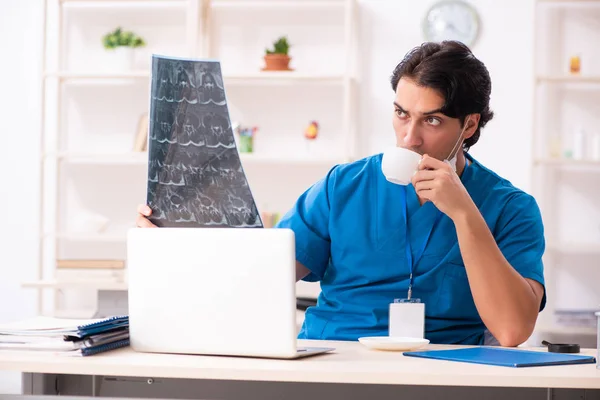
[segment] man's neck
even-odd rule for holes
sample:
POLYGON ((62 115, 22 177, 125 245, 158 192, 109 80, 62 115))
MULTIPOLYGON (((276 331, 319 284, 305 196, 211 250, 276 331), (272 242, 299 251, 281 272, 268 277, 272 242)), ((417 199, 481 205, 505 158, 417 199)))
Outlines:
POLYGON ((462 175, 464 171, 466 163, 466 158, 463 151, 459 151, 457 155, 456 170, 456 172, 459 177, 462 177, 462 175))

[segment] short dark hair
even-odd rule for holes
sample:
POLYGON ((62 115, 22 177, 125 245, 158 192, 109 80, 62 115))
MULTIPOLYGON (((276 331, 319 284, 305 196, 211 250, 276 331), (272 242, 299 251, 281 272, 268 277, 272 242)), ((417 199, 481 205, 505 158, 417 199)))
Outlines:
POLYGON ((396 91, 398 83, 402 77, 406 77, 420 86, 436 89, 444 98, 445 102, 442 109, 442 113, 452 118, 459 118, 462 126, 467 115, 476 113, 481 114, 478 129, 470 138, 466 139, 463 146, 468 151, 478 140, 480 136, 480 131, 494 115, 489 106, 491 90, 491 81, 488 70, 482 62, 476 58, 468 47, 462 43, 455 41, 444 41, 440 43, 427 42, 417 47, 413 48, 395 68, 391 77, 392 90, 396 91))

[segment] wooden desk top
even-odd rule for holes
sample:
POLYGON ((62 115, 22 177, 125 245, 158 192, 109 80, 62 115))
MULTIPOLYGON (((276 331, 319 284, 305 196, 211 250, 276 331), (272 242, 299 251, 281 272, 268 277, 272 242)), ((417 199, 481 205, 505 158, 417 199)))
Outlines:
MULTIPOLYGON (((404 357, 400 352, 388 352, 371 350, 356 342, 318 341, 300 341, 299 346, 336 347, 336 352, 295 360, 278 360, 230 357, 136 353, 130 347, 88 357, 73 357, 44 352, 22 351, 0 351, 0 369, 24 372, 166 378, 180 378, 224 380, 343 383, 451 386, 538 387, 600 389, 600 373, 595 364, 522 368, 511 368, 404 357)), ((442 349, 453 347, 429 345, 427 349, 442 349)), ((595 356, 595 350, 582 350, 582 354, 595 356)))

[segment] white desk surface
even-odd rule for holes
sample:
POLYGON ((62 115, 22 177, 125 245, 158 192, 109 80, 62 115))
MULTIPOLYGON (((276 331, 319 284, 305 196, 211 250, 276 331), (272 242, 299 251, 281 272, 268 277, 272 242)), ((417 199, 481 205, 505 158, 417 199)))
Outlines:
MULTIPOLYGON (((74 357, 42 352, 12 351, 0 351, 0 369, 36 373, 153 377, 158 378, 182 378, 220 380, 343 383, 449 386, 523 387, 600 389, 600 373, 595 364, 521 368, 511 368, 404 357, 400 352, 388 352, 371 350, 356 342, 318 341, 300 341, 299 346, 336 347, 335 353, 294 360, 275 360, 250 358, 136 353, 130 347, 88 357, 74 357)), ((442 349, 453 347, 429 345, 427 349, 442 349)), ((595 350, 584 349, 581 354, 595 355, 595 350)))

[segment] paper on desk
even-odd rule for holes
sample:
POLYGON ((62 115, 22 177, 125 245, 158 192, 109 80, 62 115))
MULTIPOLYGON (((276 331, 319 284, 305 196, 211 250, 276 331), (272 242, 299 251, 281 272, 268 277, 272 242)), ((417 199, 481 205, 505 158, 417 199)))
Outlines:
POLYGON ((109 318, 80 320, 70 319, 61 319, 42 317, 21 321, 3 325, 0 325, 0 334, 11 335, 58 336, 66 336, 78 338, 82 338, 110 331, 114 331, 120 329, 128 328, 129 324, 128 316, 114 316, 109 318))
POLYGON ((27 350, 58 351, 70 351, 96 347, 121 341, 129 338, 129 332, 127 328, 122 330, 95 335, 82 339, 76 341, 68 340, 63 337, 36 336, 0 335, 0 349, 27 350))
POLYGON ((39 316, 33 318, 4 324, 0 324, 0 335, 53 335, 60 336, 77 329, 78 326, 81 326, 96 322, 102 321, 102 319, 65 319, 39 316))
POLYGON ((0 350, 30 350, 53 351, 70 351, 79 348, 79 345, 73 342, 66 341, 61 337, 48 337, 26 336, 4 335, 0 335, 0 350))

